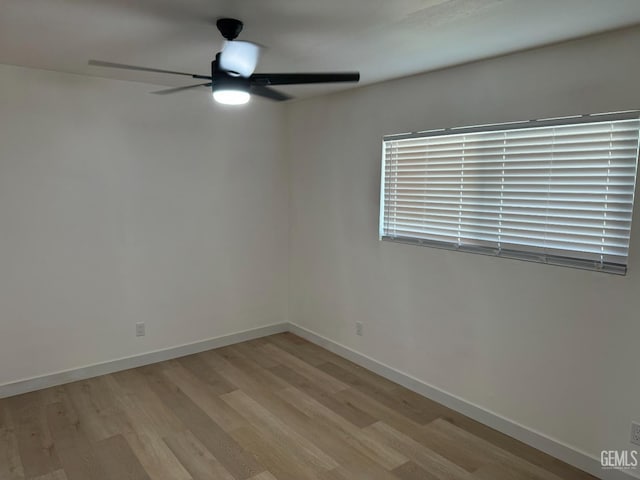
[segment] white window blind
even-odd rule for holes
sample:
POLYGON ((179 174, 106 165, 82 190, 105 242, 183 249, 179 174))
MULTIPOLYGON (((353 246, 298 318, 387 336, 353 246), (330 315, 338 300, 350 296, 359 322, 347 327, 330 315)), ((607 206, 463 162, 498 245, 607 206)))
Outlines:
POLYGON ((640 121, 637 112, 613 115, 595 115, 483 127, 475 127, 384 137, 383 148, 380 236, 385 239, 599 270, 622 274, 626 273, 638 155, 640 121))

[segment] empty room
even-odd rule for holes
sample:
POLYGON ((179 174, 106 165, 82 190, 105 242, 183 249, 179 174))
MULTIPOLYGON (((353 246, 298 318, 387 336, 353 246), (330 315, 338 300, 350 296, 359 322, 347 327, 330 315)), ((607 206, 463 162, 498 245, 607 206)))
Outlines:
POLYGON ((640 134, 640 0, 27 0, 0 0, 0 480, 640 480, 640 210, 634 202, 640 134))

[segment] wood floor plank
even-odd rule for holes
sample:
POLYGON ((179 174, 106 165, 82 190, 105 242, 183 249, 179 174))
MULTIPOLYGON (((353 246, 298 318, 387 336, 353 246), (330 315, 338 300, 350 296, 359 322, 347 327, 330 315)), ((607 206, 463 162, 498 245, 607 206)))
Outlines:
POLYGON ((24 470, 21 459, 14 425, 6 402, 0 402, 0 480, 20 480, 24 479, 24 470))
POLYGON ((266 337, 261 337, 246 341, 247 342, 242 342, 255 348, 259 347, 268 343, 269 343, 269 336, 264 336, 266 337))
POLYGON ((401 480, 438 480, 438 477, 430 473, 412 461, 409 461, 393 470, 392 472, 395 476, 401 480))
POLYGON ((270 369, 270 371, 287 382, 292 386, 304 392, 326 407, 330 409, 350 422, 355 426, 362 427, 375 423, 377 419, 368 414, 352 403, 339 401, 332 395, 320 390, 311 380, 285 365, 280 365, 270 369))
POLYGON ((288 332, 160 363, 0 400, 0 480, 329 480, 592 480, 596 478, 394 383, 288 332))
POLYGON ((529 480, 532 478, 524 473, 513 472, 512 470, 499 465, 492 464, 490 465, 486 465, 473 472, 472 477, 473 480, 529 480))
POLYGON ((74 421, 71 414, 62 402, 46 405, 47 421, 63 468, 69 480, 109 480, 107 473, 96 456, 96 452, 80 428, 78 421, 74 421))
MULTIPOLYGON (((244 345, 240 344, 235 344, 220 349, 216 352, 231 365, 245 372, 257 371, 264 372, 266 367, 280 364, 280 360, 270 355, 263 354, 263 347, 252 348, 248 348, 244 345)), ((271 385, 272 383, 279 384, 279 379, 271 377, 267 370, 266 375, 270 377, 265 379, 265 383, 271 385)))
POLYGON ((260 464, 262 465, 279 480, 318 480, 315 470, 307 468, 306 464, 296 457, 295 453, 288 451, 280 445, 273 442, 269 435, 265 435, 259 430, 250 425, 237 429, 230 433, 233 437, 243 448, 252 453, 260 464))
POLYGON ((388 471, 410 460, 397 450, 373 438, 338 415, 298 390, 292 388, 286 390, 281 393, 283 399, 311 417, 315 417, 330 427, 336 436, 344 441, 357 451, 379 464, 388 471))
POLYGON ((466 457, 465 463, 475 470, 490 464, 495 464, 512 471, 514 476, 518 474, 526 474, 531 480, 561 480, 558 476, 508 452, 442 419, 437 419, 424 428, 425 434, 435 437, 441 451, 447 448, 447 452, 455 452, 455 458, 466 457))
POLYGON ((216 371, 232 366, 229 362, 225 357, 220 354, 219 349, 215 349, 198 353, 198 357, 205 361, 209 367, 216 371))
POLYGON ((33 477, 32 477, 28 480, 68 480, 68 478, 65 473, 64 470, 58 470, 41 476, 33 477))
POLYGON ((61 465, 57 453, 57 449, 53 442, 46 419, 46 414, 42 401, 42 396, 38 391, 6 399, 7 406, 14 423, 19 452, 21 457, 25 476, 29 477, 47 474, 60 469, 61 465))
POLYGON ((302 374, 307 376, 320 388, 328 393, 335 393, 349 388, 349 385, 318 369, 281 349, 272 344, 268 344, 260 348, 262 351, 275 358, 283 364, 293 367, 302 374))
POLYGON ((246 343, 242 343, 240 344, 236 344, 232 346, 235 351, 244 358, 249 360, 261 368, 269 369, 281 364, 279 360, 269 355, 265 355, 261 347, 265 344, 258 346, 251 346, 246 343))
POLYGON ((259 361, 255 361, 245 356, 241 350, 233 348, 226 348, 224 353, 220 355, 227 361, 226 367, 221 368, 217 371, 221 376, 238 388, 246 390, 257 385, 263 391, 273 390, 279 388, 287 388, 289 385, 263 366, 259 361))
MULTIPOLYGON (((125 395, 126 401, 128 405, 127 410, 130 411, 133 409, 139 410, 142 405, 144 409, 144 416, 150 424, 152 429, 159 434, 160 437, 169 436, 172 432, 180 431, 186 428, 179 418, 174 413, 159 397, 156 392, 151 389, 143 373, 146 367, 119 372, 112 375, 120 386, 125 395)), ((168 367, 165 365, 158 365, 155 371, 165 371, 168 367)))
POLYGON ((353 388, 361 388, 367 391, 373 391, 390 392, 396 389, 398 385, 362 367, 345 360, 334 357, 316 367, 339 379, 353 388))
POLYGON ((147 431, 126 431, 123 435, 134 452, 144 469, 152 480, 192 480, 191 476, 160 437, 147 431))
POLYGON ((256 461, 252 454, 246 451, 226 432, 203 411, 186 395, 169 380, 161 371, 154 372, 152 368, 146 371, 150 376, 150 386, 162 400, 194 435, 223 465, 237 480, 244 480, 265 470, 256 461))
MULTIPOLYGON (((215 422, 225 431, 229 431, 246 425, 246 420, 225 402, 219 398, 214 389, 210 388, 191 372, 179 366, 164 371, 163 374, 186 395, 215 422)), ((235 386, 232 391, 236 391, 235 386)))
POLYGON ((268 370, 257 368, 244 368, 239 366, 235 363, 228 368, 218 370, 222 376, 230 381, 233 380, 234 384, 240 389, 247 391, 255 390, 262 391, 274 391, 280 389, 284 389, 290 386, 287 382, 281 379, 268 370))
POLYGON ((54 403, 61 402, 65 405, 68 401, 68 392, 66 388, 68 384, 66 385, 60 385, 42 390, 38 391, 40 401, 43 407, 49 404, 54 403))
MULTIPOLYGON (((385 451, 380 453, 376 448, 372 448, 367 440, 358 440, 359 432, 355 429, 347 429, 351 433, 336 429, 320 415, 311 414, 307 415, 302 411, 310 412, 306 409, 292 408, 296 403, 289 390, 277 390, 273 393, 265 391, 259 394, 259 399, 266 407, 300 435, 307 437, 324 452, 341 465, 338 471, 347 473, 353 478, 365 478, 383 480, 395 480, 395 478, 384 469, 385 462, 393 462, 398 456, 385 451)), ((317 474, 323 478, 327 477, 327 470, 317 474)))
MULTIPOLYGON (((148 416, 144 405, 139 403, 124 390, 111 374, 100 378, 102 378, 109 388, 105 393, 104 401, 108 401, 121 408, 125 415, 124 423, 122 429, 125 438, 145 470, 153 480, 192 480, 190 476, 162 439, 161 432, 156 431, 153 419, 148 416)), ((187 428, 184 427, 173 433, 181 432, 187 428)))
POLYGON ((412 437, 418 437, 423 434, 423 426, 413 421, 404 415, 389 407, 379 402, 377 399, 363 393, 356 389, 349 389, 334 394, 340 400, 356 406, 377 420, 381 420, 398 430, 412 437))
POLYGON ((321 470, 329 470, 339 466, 335 461, 306 438, 298 434, 283 421, 272 414, 265 408, 241 390, 240 389, 220 397, 251 423, 257 429, 270 434, 275 442, 293 450, 304 462, 321 470))
POLYGON ((69 399, 81 422, 85 433, 92 441, 98 441, 106 439, 123 432, 124 414, 117 407, 108 401, 109 396, 104 379, 99 377, 69 384, 65 386, 69 399))
POLYGON ((425 424, 441 416, 445 410, 441 405, 438 405, 439 409, 431 408, 430 409, 424 408, 426 402, 421 402, 416 394, 396 385, 393 387, 389 387, 386 380, 384 382, 374 381, 370 379, 354 373, 332 362, 328 362, 317 367, 317 368, 349 385, 393 410, 405 416, 418 424, 425 424))
POLYGON ((323 473, 320 477, 321 480, 398 480, 398 477, 392 473, 382 469, 372 472, 367 469, 356 470, 350 469, 346 466, 341 465, 337 468, 323 473))
POLYGON ((470 476, 469 472, 437 453, 425 447, 409 437, 382 422, 378 422, 363 429, 363 433, 382 442, 387 443, 390 447, 400 451, 438 480, 469 480, 470 476))
POLYGON ((273 476, 274 475, 269 472, 264 472, 262 473, 250 478, 249 480, 278 480, 277 478, 273 476))
POLYGON ((284 333, 266 337, 265 340, 269 343, 273 344, 277 347, 288 352, 303 361, 313 366, 317 366, 331 360, 335 360, 335 355, 305 340, 290 333, 284 333))
MULTIPOLYGON (((307 416, 297 409, 292 409, 290 404, 283 399, 288 397, 287 392, 276 387, 270 389, 247 374, 246 384, 250 395, 257 399, 271 413, 283 421, 300 436, 307 437, 324 452, 343 466, 343 470, 350 472, 352 476, 374 478, 382 480, 396 480, 375 462, 383 463, 380 458, 375 456, 375 450, 367 447, 366 440, 361 442, 348 433, 337 431, 327 422, 319 416, 307 416), (371 454, 369 458, 359 452, 363 450, 371 454), (374 462, 370 462, 373 457, 374 462)), ((285 455, 293 452, 286 451, 285 455)), ((318 474, 323 476, 324 472, 318 474)), ((382 460, 386 457, 382 455, 382 460)))
POLYGON ((231 392, 237 388, 226 380, 215 370, 209 366, 205 360, 200 355, 190 355, 192 356, 183 357, 178 360, 179 365, 190 372, 194 376, 208 385, 207 389, 217 396, 220 395, 231 392))
POLYGON ((170 437, 165 438, 165 442, 184 467, 190 474, 194 480, 207 480, 211 479, 222 480, 236 480, 231 474, 193 434, 189 430, 178 433, 170 437))
MULTIPOLYGON (((292 408, 276 394, 283 385, 268 381, 270 373, 256 365, 246 371, 229 365, 219 370, 224 374, 231 375, 235 383, 242 387, 242 391, 255 399, 259 400, 260 404, 272 414, 286 424, 294 433, 303 438, 312 433, 312 442, 331 457, 335 454, 341 455, 341 459, 348 456, 357 457, 357 453, 339 438, 335 438, 334 432, 326 431, 325 425, 317 424, 300 412, 292 408)), ((243 357, 235 352, 231 361, 235 362, 243 357)), ((288 384, 283 384, 289 388, 288 384)))
POLYGON ((98 461, 107 478, 111 479, 126 480, 150 480, 149 476, 125 439, 123 435, 119 434, 100 441, 96 443, 94 449, 98 461))
MULTIPOLYGON (((350 473, 351 472, 347 472, 344 467, 341 466, 337 468, 329 471, 324 472, 319 476, 319 480, 367 480, 370 478, 375 478, 377 477, 353 478, 350 473)), ((392 478, 397 479, 397 476, 392 478)))
POLYGON ((454 412, 441 418, 489 442, 494 445, 507 451, 514 455, 540 467, 547 470, 565 480, 583 480, 587 478, 594 480, 598 479, 590 475, 586 477, 584 472, 557 459, 495 430, 472 419, 463 415, 454 412))

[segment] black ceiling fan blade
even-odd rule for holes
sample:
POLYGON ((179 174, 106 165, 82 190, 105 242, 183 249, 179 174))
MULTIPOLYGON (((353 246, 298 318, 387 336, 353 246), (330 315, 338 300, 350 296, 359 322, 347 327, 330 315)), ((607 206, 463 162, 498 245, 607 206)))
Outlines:
POLYGON ((178 87, 156 91, 150 92, 150 93, 158 95, 166 95, 175 93, 183 91, 200 87, 211 87, 212 83, 202 83, 193 85, 178 87))
POLYGON ((97 60, 89 60, 88 64, 92 66, 121 69, 138 71, 169 74, 178 75, 188 76, 193 78, 210 79, 212 77, 182 72, 172 71, 145 67, 122 64, 116 63, 97 60))
POLYGON ((267 87, 263 85, 253 85, 249 88, 251 93, 262 97, 277 101, 285 101, 290 99, 294 97, 288 95, 271 88, 267 87))
POLYGON ((285 85, 304 84, 327 83, 352 82, 358 82, 360 78, 359 72, 335 72, 333 73, 263 73, 253 74, 250 78, 253 84, 260 85, 285 85))

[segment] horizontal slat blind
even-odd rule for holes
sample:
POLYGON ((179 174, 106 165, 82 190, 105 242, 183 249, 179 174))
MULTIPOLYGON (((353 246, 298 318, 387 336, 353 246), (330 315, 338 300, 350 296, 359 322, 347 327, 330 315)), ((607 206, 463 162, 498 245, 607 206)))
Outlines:
POLYGON ((626 274, 638 153, 640 121, 636 118, 612 119, 606 116, 591 116, 577 123, 543 124, 529 123, 525 126, 486 129, 402 138, 386 138, 383 144, 383 178, 381 208, 381 238, 388 239, 595 269, 626 274))

